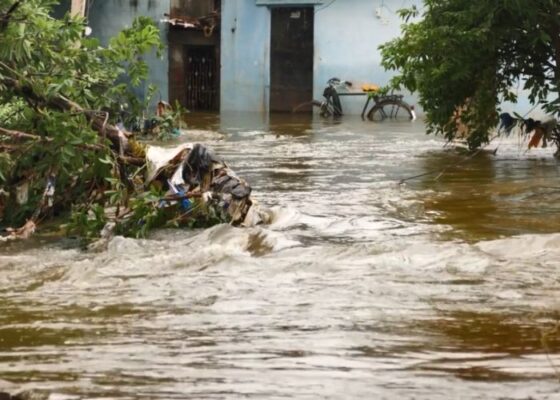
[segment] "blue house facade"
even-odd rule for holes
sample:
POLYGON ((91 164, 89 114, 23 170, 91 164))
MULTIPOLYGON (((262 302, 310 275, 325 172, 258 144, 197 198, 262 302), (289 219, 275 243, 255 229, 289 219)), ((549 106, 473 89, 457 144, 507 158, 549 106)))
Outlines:
MULTIPOLYGON (((114 0, 90 1, 88 5, 88 22, 94 33, 103 42, 126 26, 138 15, 150 16, 159 23, 162 33, 162 40, 168 45, 169 55, 163 60, 152 57, 147 58, 152 70, 150 80, 160 88, 160 97, 172 102, 176 100, 192 110, 248 111, 265 113, 290 110, 298 104, 313 98, 320 99, 328 78, 336 77, 353 82, 357 89, 364 83, 386 84, 392 76, 381 67, 378 46, 399 35, 401 22, 396 13, 399 8, 422 4, 420 0, 158 0, 114 0)), ((344 98, 345 113, 361 113, 363 98, 344 98)))
MULTIPOLYGON (((298 20, 298 10, 308 8, 312 11, 313 34, 312 39, 312 86, 309 99, 320 99, 328 78, 335 77, 353 82, 355 87, 363 83, 386 84, 392 76, 380 66, 381 59, 378 46, 399 35, 401 22, 396 13, 399 8, 422 3, 418 0, 404 1, 398 0, 240 0, 226 0, 222 7, 222 28, 221 111, 256 111, 269 112, 274 104, 274 86, 279 83, 271 81, 274 65, 270 62, 283 56, 275 57, 271 50, 271 42, 275 33, 272 25, 276 13, 280 13, 284 7, 293 10, 288 19, 298 20)), ((345 112, 359 114, 363 105, 363 99, 345 99, 345 112)), ((295 104, 288 104, 285 111, 295 104)))
MULTIPOLYGON (((116 35, 126 27, 131 26, 134 19, 138 16, 148 16, 154 19, 158 24, 161 29, 161 39, 166 45, 168 33, 166 24, 160 22, 165 13, 169 13, 170 5, 169 0, 89 0, 86 8, 87 12, 86 17, 88 21, 88 25, 92 28, 92 35, 100 40, 103 45, 107 45, 110 38, 116 35)), ((150 69, 149 82, 145 82, 143 86, 137 89, 137 93, 141 97, 147 93, 147 87, 149 83, 156 85, 159 90, 159 97, 165 100, 169 98, 168 88, 169 86, 169 79, 168 74, 169 66, 167 58, 160 59, 154 53, 147 56, 146 61, 149 65, 150 69)))

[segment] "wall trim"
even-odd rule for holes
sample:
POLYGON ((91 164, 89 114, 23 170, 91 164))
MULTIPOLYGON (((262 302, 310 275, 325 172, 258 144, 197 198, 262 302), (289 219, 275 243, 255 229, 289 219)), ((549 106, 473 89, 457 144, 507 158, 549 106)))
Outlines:
POLYGON ((294 6, 315 5, 322 5, 326 0, 256 0, 256 6, 294 6))

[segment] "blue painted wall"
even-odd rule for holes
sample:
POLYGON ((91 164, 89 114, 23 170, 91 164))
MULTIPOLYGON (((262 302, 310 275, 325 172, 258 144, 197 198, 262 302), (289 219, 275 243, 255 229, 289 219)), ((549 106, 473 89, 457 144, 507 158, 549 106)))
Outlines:
MULTIPOLYGON (((95 0, 89 10, 88 19, 88 23, 92 30, 92 35, 100 40, 103 45, 107 44, 109 39, 125 28, 131 26, 135 17, 140 16, 148 16, 152 18, 157 22, 161 32, 161 39, 167 45, 167 25, 158 21, 164 18, 163 14, 169 12, 170 8, 170 0, 95 0)), ((156 85, 163 100, 168 100, 168 75, 169 71, 168 58, 164 53, 163 59, 157 57, 155 53, 146 56, 146 61, 150 68, 150 75, 148 81, 144 85, 137 89, 137 93, 140 97, 144 96, 147 90, 147 86, 151 83, 156 85)), ((159 96, 156 97, 155 101, 159 100, 159 96)))
MULTIPOLYGON (((334 0, 315 6, 314 98, 320 99, 327 80, 334 76, 354 82, 359 88, 364 83, 386 84, 392 75, 384 71, 380 64, 379 45, 399 35, 401 22, 396 13, 397 9, 415 4, 420 4, 422 0, 334 0)), ((255 0, 225 0, 223 4, 222 29, 221 111, 268 111, 269 101, 270 69, 270 8, 265 6, 257 6, 255 0)), ((346 98, 342 99, 345 113, 360 114, 365 98, 346 98)))
MULTIPOLYGON (((320 99, 327 80, 334 76, 354 82, 358 89, 362 83, 387 84, 392 72, 385 72, 380 63, 379 45, 399 35, 401 22, 395 12, 400 8, 415 5, 422 9, 422 0, 322 0, 324 4, 315 6, 314 98, 320 99)), ((226 113, 239 111, 268 112, 270 80, 270 7, 256 5, 257 0, 222 0, 221 59, 221 111, 226 113)), ((139 15, 149 16, 156 20, 161 30, 162 41, 167 44, 168 25, 159 21, 170 9, 170 0, 90 0, 88 20, 94 36, 100 39, 103 44, 124 28, 131 25, 134 18, 139 15)), ((148 82, 158 86, 162 99, 168 100, 169 70, 168 57, 158 58, 153 54, 146 58, 151 70, 149 81, 137 91, 140 96, 144 95, 148 82)), ((519 104, 513 105, 507 103, 503 105, 504 110, 525 113, 530 109, 526 92, 519 89, 519 104)), ((360 114, 365 99, 343 97, 344 113, 360 114)), ((61 0, 61 4, 54 11, 55 15, 62 16, 69 7, 70 0, 61 0)), ((415 103, 414 96, 408 93, 404 93, 410 103, 415 103)))
MULTIPOLYGON (((401 22, 396 14, 396 9, 414 4, 420 4, 422 0, 334 0, 315 6, 314 98, 320 99, 327 80, 334 76, 354 82, 357 88, 363 83, 386 84, 391 76, 380 65, 378 46, 399 34, 401 22)), ((270 72, 270 43, 271 15, 269 6, 258 6, 255 0, 222 0, 221 54, 221 112, 238 111, 268 112, 269 106, 270 72)), ((159 22, 170 9, 170 0, 95 0, 90 8, 88 19, 94 36, 100 39, 103 44, 125 27, 130 26, 134 18, 139 15, 149 16, 158 21, 163 42, 167 44, 167 24, 159 22)), ((148 83, 157 84, 162 99, 168 99, 169 71, 168 57, 158 58, 153 54, 146 58, 151 70, 149 81, 137 91, 140 96, 144 95, 148 83)), ((365 98, 344 98, 342 103, 346 114, 360 114, 365 98)))
POLYGON ((224 0, 222 3, 221 44, 221 111, 244 111, 267 112, 269 103, 270 61, 269 49, 270 45, 270 10, 266 7, 256 6, 255 0, 224 0))
MULTIPOLYGON (((396 14, 397 9, 422 3, 418 0, 385 0, 336 0, 330 5, 316 7, 315 22, 315 45, 314 98, 320 99, 328 78, 335 77, 353 82, 355 89, 359 89, 363 83, 374 83, 382 86, 389 82, 392 72, 386 72, 380 64, 381 58, 378 46, 398 36, 402 22, 396 14)), ((365 101, 365 97, 342 97, 342 103, 345 113, 360 114, 365 101)), ((405 94, 406 98, 410 100, 410 94, 405 94)))

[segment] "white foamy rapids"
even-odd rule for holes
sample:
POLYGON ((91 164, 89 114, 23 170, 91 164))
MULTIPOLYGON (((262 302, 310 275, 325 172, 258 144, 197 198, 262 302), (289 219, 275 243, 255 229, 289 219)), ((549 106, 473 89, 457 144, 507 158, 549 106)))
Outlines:
POLYGON ((559 267, 560 259, 560 234, 552 234, 548 235, 526 235, 478 243, 477 247, 481 250, 491 255, 496 258, 506 262, 523 261, 530 261, 534 263, 559 267))
POLYGON ((549 358, 543 352, 539 328, 553 326, 560 290, 556 271, 560 253, 560 234, 555 234, 558 197, 554 193, 559 167, 542 149, 519 156, 514 142, 501 144, 496 155, 484 153, 470 159, 452 151, 442 151, 442 141, 424 135, 423 127, 415 124, 377 124, 344 118, 341 123, 323 120, 263 127, 256 123, 244 128, 240 117, 222 131, 227 140, 209 137, 215 152, 253 186, 253 196, 264 206, 271 207, 271 224, 248 229, 222 225, 203 230, 164 230, 155 232, 147 239, 113 238, 101 253, 64 249, 54 244, 0 255, 0 355, 2 372, 15 379, 83 398, 224 398, 413 398, 430 400, 499 398, 556 398, 558 384, 550 361, 559 362, 557 339, 551 337, 549 358), (398 186, 400 179, 424 173, 428 174, 398 186), (434 179, 443 168, 447 173, 434 179))
POLYGON ((192 142, 198 142, 219 141, 225 139, 225 135, 215 131, 210 130, 188 129, 181 129, 181 135, 180 139, 185 140, 192 142))
POLYGON ((298 242, 287 238, 286 236, 263 227, 247 228, 237 228, 223 224, 204 230, 200 230, 186 238, 176 231, 166 231, 156 236, 156 240, 145 240, 140 243, 136 240, 119 237, 114 238, 109 244, 108 251, 100 256, 98 262, 104 266, 124 264, 129 266, 133 270, 144 270, 156 265, 158 270, 168 271, 177 268, 201 268, 216 265, 228 260, 235 263, 251 262, 250 258, 256 253, 260 255, 276 252, 289 247, 297 246, 298 242))

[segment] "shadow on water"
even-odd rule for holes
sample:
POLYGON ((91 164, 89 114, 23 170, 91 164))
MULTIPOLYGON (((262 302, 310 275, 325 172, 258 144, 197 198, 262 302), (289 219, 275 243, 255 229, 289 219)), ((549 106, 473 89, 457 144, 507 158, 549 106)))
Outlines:
POLYGON ((456 311, 443 313, 440 317, 426 322, 423 327, 430 331, 441 334, 448 340, 448 345, 459 349, 466 348, 472 351, 484 353, 506 353, 510 355, 535 354, 543 354, 547 352, 556 353, 560 351, 560 336, 554 330, 559 316, 554 313, 548 316, 544 315, 535 316, 532 320, 530 315, 507 315, 488 312, 480 312, 460 310, 456 311), (551 336, 546 334, 552 332, 551 336))
POLYGON ((529 315, 508 315, 485 312, 459 311, 442 313, 439 317, 421 323, 417 328, 423 330, 426 335, 436 335, 439 345, 432 349, 434 357, 415 366, 413 370, 435 373, 448 373, 465 380, 494 382, 523 381, 529 378, 543 378, 560 379, 559 360, 557 355, 560 351, 559 317, 556 312, 548 316, 542 315, 533 318, 529 315), (533 360, 534 366, 528 369, 529 360, 533 360))
POLYGON ((419 188, 433 190, 433 194, 423 198, 426 209, 436 215, 433 219, 434 223, 449 225, 455 228, 445 234, 447 238, 453 237, 475 241, 529 233, 553 233, 558 231, 558 220, 556 216, 560 214, 560 186, 554 184, 560 172, 558 162, 552 158, 530 158, 522 159, 497 157, 489 153, 483 152, 473 157, 451 150, 425 153, 422 157, 422 169, 427 172, 439 171, 423 178, 414 184, 419 188))

